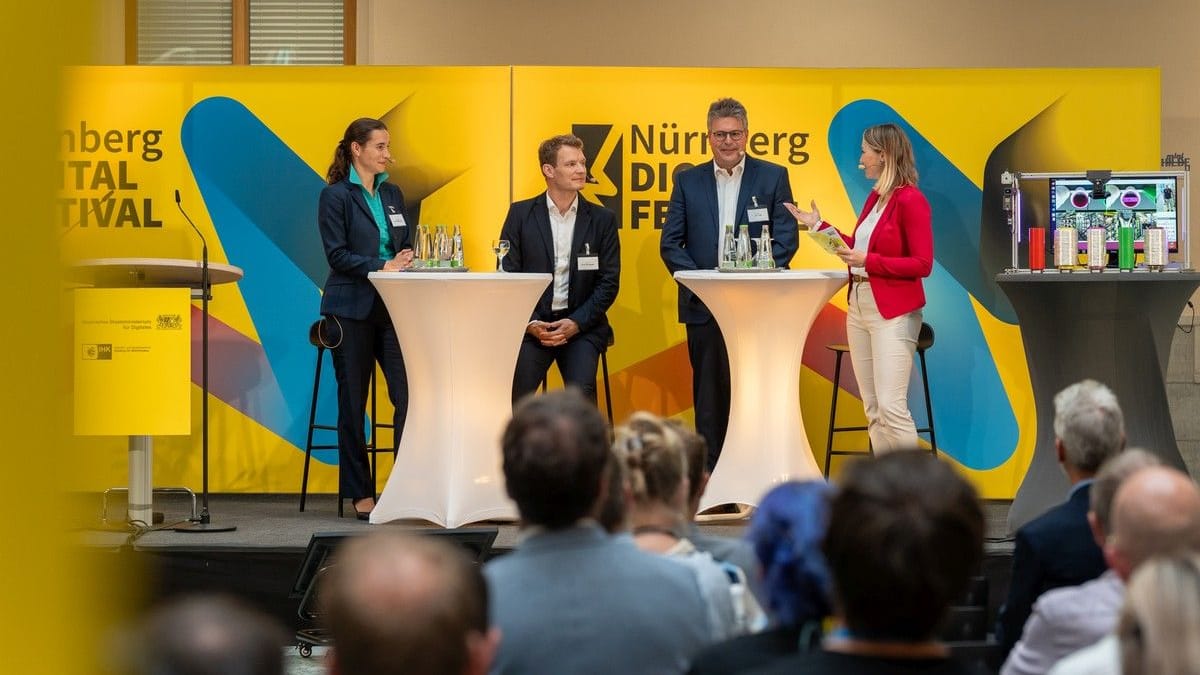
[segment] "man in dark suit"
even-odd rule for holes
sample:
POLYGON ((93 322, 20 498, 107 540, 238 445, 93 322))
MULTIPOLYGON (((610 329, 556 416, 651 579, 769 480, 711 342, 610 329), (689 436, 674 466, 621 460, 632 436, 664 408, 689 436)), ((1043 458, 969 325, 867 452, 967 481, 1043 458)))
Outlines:
POLYGON ((544 141, 539 148, 539 159, 547 190, 538 196, 511 204, 499 238, 510 241, 510 252, 502 259, 506 272, 552 273, 553 281, 540 298, 527 325, 515 371, 512 394, 514 403, 525 395, 536 391, 552 362, 556 362, 566 385, 578 387, 589 400, 596 401, 596 367, 601 352, 607 349, 612 333, 606 314, 619 292, 620 248, 614 212, 586 201, 579 195, 588 177, 582 141, 573 135, 559 135, 544 141))
POLYGON ((1124 448, 1125 440, 1122 411, 1114 394, 1104 384, 1091 380, 1085 380, 1068 387, 1055 396, 1055 445, 1059 461, 1072 485, 1068 499, 1020 528, 1015 537, 1011 583, 1006 601, 1000 611, 996 633, 1006 655, 1021 637, 1023 627, 1031 612, 1034 601, 1044 592, 1056 588, 1081 584, 1100 576, 1106 569, 1103 553, 1094 539, 1087 517, 1092 482, 1101 465, 1124 448))
MULTIPOLYGON (((746 155, 748 124, 745 107, 732 98, 716 100, 707 111, 708 142, 713 150, 713 160, 677 174, 660 242, 660 253, 669 271, 717 269, 724 227, 748 224, 751 238, 758 238, 767 224, 772 238, 772 254, 777 267, 786 269, 798 246, 797 223, 782 205, 793 200, 786 168, 746 155)), ((720 454, 727 430, 730 405, 730 380, 728 356, 722 332, 707 307, 686 287, 679 285, 678 320, 686 325, 689 357, 693 373, 693 393, 696 428, 708 445, 707 470, 712 471, 720 454)))

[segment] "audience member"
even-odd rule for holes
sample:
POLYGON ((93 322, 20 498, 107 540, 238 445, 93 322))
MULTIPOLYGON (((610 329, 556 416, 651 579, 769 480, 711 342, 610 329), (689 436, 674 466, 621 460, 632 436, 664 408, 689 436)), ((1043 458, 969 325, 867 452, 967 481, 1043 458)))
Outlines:
POLYGON ((187 596, 168 603, 154 611, 147 617, 136 641, 130 647, 127 672, 143 675, 284 675, 283 649, 288 639, 281 626, 274 620, 230 597, 224 596, 187 596))
POLYGON ((691 673, 697 675, 732 673, 763 665, 786 655, 815 648, 820 642, 822 620, 831 613, 829 573, 820 549, 827 528, 829 488, 822 480, 803 482, 787 482, 773 488, 762 499, 750 522, 746 538, 752 543, 760 564, 772 623, 769 629, 757 634, 741 636, 705 649, 694 661, 691 673))
POLYGON ((1123 675, 1200 675, 1200 554, 1156 558, 1140 566, 1131 579, 1126 603, 1122 611, 1117 632, 1123 675))
POLYGON ((699 512, 701 500, 711 475, 707 468, 707 444, 701 435, 677 419, 666 419, 665 422, 675 430, 683 441, 688 463, 688 521, 686 525, 685 535, 698 550, 711 554, 715 560, 732 564, 741 569, 757 602, 762 606, 767 602, 761 583, 761 572, 752 546, 744 539, 702 533, 695 521, 695 515, 699 512))
POLYGON ((949 657, 946 647, 936 642, 935 634, 952 601, 961 596, 982 558, 983 514, 974 488, 953 469, 922 451, 905 450, 855 462, 845 471, 831 504, 829 525, 823 548, 832 578, 835 615, 842 625, 826 639, 821 650, 785 657, 754 673, 769 674, 798 673, 818 674, 931 673, 950 675, 972 671, 949 657))
POLYGON ((627 504, 630 498, 626 476, 621 461, 617 456, 615 452, 611 452, 607 461, 605 471, 606 491, 598 506, 596 519, 608 534, 621 534, 626 532, 627 504))
MULTIPOLYGON (((1113 630, 1124 596, 1124 583, 1114 569, 1108 569, 1098 578, 1080 585, 1050 590, 1038 598, 1021 637, 1003 665, 1000 675, 1040 674, 1046 672, 1061 658, 1094 643, 1113 630)), ((1106 461, 1097 474, 1090 491, 1091 507, 1087 517, 1096 542, 1102 548, 1111 530, 1110 517, 1112 502, 1121 483, 1138 470, 1162 463, 1156 456, 1142 449, 1129 449, 1106 461)))
POLYGON ((1055 396, 1055 446, 1058 458, 1072 487, 1066 500, 1020 528, 1016 535, 1013 556, 1011 582, 1007 599, 1000 611, 996 633, 1005 655, 1014 646, 1032 609, 1033 602, 1045 591, 1055 588, 1080 584, 1100 576, 1105 570, 1104 558, 1092 535, 1087 519, 1092 479, 1102 464, 1125 446, 1125 436, 1122 411, 1114 394, 1105 386, 1093 380, 1085 380, 1065 388, 1055 396))
POLYGON ((526 399, 518 405, 502 436, 503 464, 507 493, 517 504, 526 535, 513 552, 489 562, 484 571, 491 589, 493 622, 504 636, 491 672, 503 673, 682 673, 694 655, 711 641, 703 598, 692 571, 674 561, 639 551, 628 537, 610 537, 593 518, 606 491, 605 468, 611 452, 608 426, 594 405, 572 388, 526 399))
MULTIPOLYGON (((1112 512, 1113 533, 1105 543, 1104 554, 1109 566, 1127 583, 1136 569, 1152 557, 1183 552, 1200 552, 1200 489, 1186 474, 1174 468, 1156 466, 1142 469, 1126 479, 1117 491, 1112 512)), ((1050 672, 1062 675, 1121 673, 1120 651, 1116 634, 1110 634, 1098 642, 1061 660, 1050 672)))
POLYGON ((335 561, 320 578, 321 612, 335 644, 327 662, 331 675, 481 675, 487 671, 499 639, 498 631, 488 629, 487 614, 488 602, 486 585, 478 568, 462 552, 440 541, 392 532, 377 532, 349 540, 337 551, 335 561))
POLYGON ((622 460, 631 497, 627 507, 627 519, 636 545, 644 551, 668 556, 692 568, 707 603, 709 623, 715 641, 749 632, 761 618, 761 611, 749 593, 743 572, 735 566, 715 561, 709 553, 698 551, 685 535, 686 525, 692 515, 688 510, 688 464, 682 440, 673 428, 655 415, 639 411, 617 429, 614 450, 622 460))

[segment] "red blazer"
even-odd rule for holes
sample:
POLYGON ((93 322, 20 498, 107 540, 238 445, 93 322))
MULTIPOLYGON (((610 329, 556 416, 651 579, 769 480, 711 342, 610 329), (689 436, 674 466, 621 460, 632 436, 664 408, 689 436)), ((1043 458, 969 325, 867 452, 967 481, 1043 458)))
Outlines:
MULTIPOLYGON (((871 236, 864 268, 870 280, 869 286, 882 317, 887 320, 925 306, 925 295, 921 279, 930 275, 933 261, 933 244, 930 207, 925 197, 915 186, 907 185, 894 190, 871 236)), ((879 194, 872 190, 859 217, 855 231, 880 198, 879 194)), ((854 245, 854 235, 842 237, 850 247, 854 245)))

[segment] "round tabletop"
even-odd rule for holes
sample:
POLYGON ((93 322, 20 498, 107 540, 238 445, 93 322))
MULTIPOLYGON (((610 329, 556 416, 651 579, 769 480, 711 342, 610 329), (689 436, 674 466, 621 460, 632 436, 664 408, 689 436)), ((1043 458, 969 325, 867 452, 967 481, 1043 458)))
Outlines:
MULTIPOLYGON (((99 258, 78 260, 69 266, 70 281, 100 287, 125 287, 136 286, 159 287, 182 287, 199 288, 202 284, 203 267, 200 261, 188 259, 152 258, 99 258)), ((209 279, 211 285, 235 282, 243 277, 243 270, 233 265, 209 262, 209 279)))

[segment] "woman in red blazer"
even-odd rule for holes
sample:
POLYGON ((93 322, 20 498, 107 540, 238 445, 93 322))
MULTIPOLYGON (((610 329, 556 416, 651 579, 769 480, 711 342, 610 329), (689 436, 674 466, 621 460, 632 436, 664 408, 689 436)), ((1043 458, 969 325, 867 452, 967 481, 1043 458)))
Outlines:
MULTIPOLYGON (((852 236, 841 235, 847 246, 839 249, 838 255, 848 266, 851 274, 847 318, 847 337, 854 369, 866 411, 869 438, 875 451, 915 447, 918 439, 907 401, 908 384, 925 301, 922 279, 931 273, 933 258, 931 210, 926 198, 917 188, 918 177, 910 141, 896 124, 870 126, 863 135, 859 168, 875 182, 852 236)), ((799 222, 817 230, 833 227, 822 220, 814 201, 810 212, 786 205, 799 222)))

